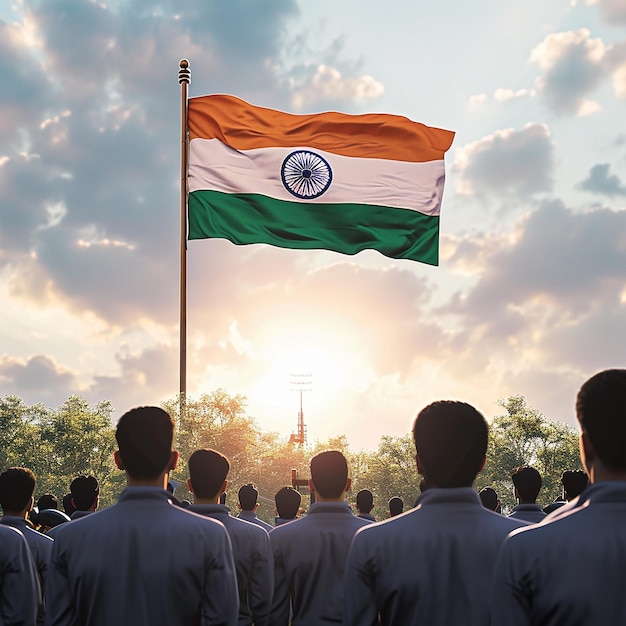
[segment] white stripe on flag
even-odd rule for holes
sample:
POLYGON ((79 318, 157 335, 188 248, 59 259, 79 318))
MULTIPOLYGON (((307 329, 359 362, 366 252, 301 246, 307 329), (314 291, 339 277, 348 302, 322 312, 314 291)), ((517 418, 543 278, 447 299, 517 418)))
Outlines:
POLYGON ((279 147, 237 151, 223 144, 217 139, 202 139, 196 138, 190 141, 189 172, 188 183, 190 192, 201 190, 212 190, 228 193, 253 193, 288 201, 300 200, 286 190, 281 179, 281 166, 288 155, 297 150, 307 150, 322 156, 332 168, 332 182, 327 191, 317 198, 304 200, 308 203, 344 203, 367 204, 412 209, 427 215, 439 215, 444 182, 444 160, 415 163, 381 159, 346 157, 311 148, 279 147))

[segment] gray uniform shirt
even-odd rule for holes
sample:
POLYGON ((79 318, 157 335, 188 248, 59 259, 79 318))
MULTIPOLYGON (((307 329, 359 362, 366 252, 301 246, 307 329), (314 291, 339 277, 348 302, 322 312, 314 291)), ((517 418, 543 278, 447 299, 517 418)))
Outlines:
POLYGON ((347 503, 319 503, 312 504, 306 515, 287 524, 275 528, 270 533, 270 540, 273 548, 275 568, 275 580, 271 619, 272 626, 286 626, 289 622, 291 600, 293 611, 292 626, 314 626, 327 623, 341 623, 343 610, 343 580, 347 555, 352 538, 358 529, 371 524, 367 521, 356 517, 347 503))
POLYGON ((367 626, 380 623, 393 626, 483 625, 489 622, 489 593, 493 571, 500 546, 510 531, 525 525, 523 521, 507 518, 484 508, 476 491, 469 487, 449 489, 430 488, 419 497, 414 509, 379 523, 368 525, 357 533, 351 547, 346 574, 344 624, 367 626))
POLYGON ((7 526, 0 526, 0 624, 23 626, 34 626, 36 622, 37 612, 41 597, 37 574, 29 547, 22 533, 17 529, 7 526))
POLYGON ((193 504, 187 510, 216 519, 223 523, 230 536, 237 575, 239 594, 239 626, 266 626, 269 622, 270 607, 273 590, 273 557, 268 533, 261 527, 230 515, 230 510, 226 505, 212 504, 193 504))
POLYGON ((63 525, 55 537, 48 573, 46 626, 67 625, 109 626, 114 625, 187 626, 191 624, 235 626, 238 614, 238 591, 230 541, 223 524, 172 505, 168 491, 155 487, 127 487, 114 506, 63 525))
POLYGON ((510 518, 519 519, 532 523, 540 523, 546 518, 546 514, 540 505, 536 504, 519 504, 514 507, 512 511, 509 515, 510 518))
POLYGON ((492 624, 510 626, 540 624, 547 626, 594 625, 611 625, 626 624, 626 595, 624 591, 624 580, 626 573, 626 482, 605 482, 591 485, 576 499, 558 509, 543 523, 514 533, 504 542, 494 578, 492 597, 492 624))
POLYGON ((270 524, 264 521, 257 517, 256 513, 252 511, 241 510, 237 517, 244 520, 257 525, 261 527, 268 532, 275 528, 270 524))
POLYGON ((27 542, 33 558, 34 564, 37 570, 42 597, 42 601, 39 606, 37 620, 37 624, 43 624, 45 615, 45 588, 48 564, 51 554, 53 544, 53 540, 45 535, 36 530, 22 517, 10 516, 3 516, 0 520, 0 524, 12 527, 18 529, 24 536, 27 542))

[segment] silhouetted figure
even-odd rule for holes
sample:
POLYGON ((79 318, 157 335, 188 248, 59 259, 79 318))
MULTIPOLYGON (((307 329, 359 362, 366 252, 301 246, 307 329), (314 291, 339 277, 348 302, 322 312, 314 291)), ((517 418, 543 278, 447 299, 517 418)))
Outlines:
POLYGON ((399 516, 365 527, 357 532, 350 551, 345 580, 345 603, 344 624, 358 626, 378 624, 391 625, 426 624, 430 626, 463 624, 471 626, 489 623, 489 590, 498 551, 507 534, 526 523, 499 515, 485 509, 472 485, 486 458, 488 427, 484 417, 473 407, 463 402, 441 401, 429 405, 418 414, 413 429, 418 473, 428 478, 431 487, 419 497, 416 508, 399 516))
POLYGON ((257 517, 256 512, 258 509, 258 491, 252 483, 248 483, 240 488, 238 494, 240 512, 238 516, 239 518, 258 525, 265 529, 268 532, 274 528, 272 525, 257 517))
POLYGON ((499 513, 501 512, 501 506, 500 501, 496 492, 493 488, 489 487, 484 487, 479 493, 479 497, 483 506, 489 510, 499 513))
POLYGON ((367 489, 362 489, 357 493, 356 498, 357 517, 373 522, 376 522, 375 517, 371 513, 374 506, 373 495, 371 491, 367 489))
POLYGON ((588 485, 589 481, 587 474, 582 470, 566 470, 561 477, 561 483, 563 487, 562 497, 552 503, 544 508, 544 512, 548 514, 559 508, 568 502, 579 496, 588 485))
POLYGON ((545 522, 511 535, 504 544, 494 580, 491 623, 495 625, 511 625, 626 624, 626 597, 623 578, 626 551, 626 369, 600 371, 581 386, 576 399, 576 414, 581 429, 580 446, 581 460, 591 483, 578 498, 571 501, 552 514, 545 522))
POLYGON ((188 508, 192 512, 218 520, 224 524, 231 540, 236 571, 239 595, 239 626, 267 626, 269 619, 273 586, 273 558, 268 533, 261 527, 230 515, 230 509, 219 503, 221 494, 225 493, 228 482, 227 478, 230 468, 230 462, 225 456, 214 450, 196 450, 190 457, 188 464, 189 470, 188 489, 194 494, 194 503, 188 508))
POLYGON ((63 507, 64 512, 71 518, 72 514, 76 509, 72 503, 72 495, 73 494, 69 493, 64 496, 62 501, 63 507))
POLYGON ((546 516, 541 506, 536 503, 537 497, 542 485, 542 481, 540 473, 534 468, 527 466, 521 466, 514 470, 511 477, 515 490, 515 496, 518 503, 513 509, 509 516, 510 517, 523 520, 532 523, 537 523, 543 521, 546 516))
POLYGON ((236 577, 229 537, 223 525, 213 520, 193 514, 171 503, 171 495, 166 489, 169 473, 178 463, 178 452, 172 450, 174 424, 168 413, 157 407, 138 407, 124 414, 117 423, 116 434, 118 449, 114 454, 115 465, 125 472, 128 485, 114 506, 64 525, 56 536, 48 571, 47 624, 54 626, 62 624, 88 624, 92 626, 130 625, 213 624, 237 625, 238 598, 236 577))
POLYGON ((24 536, 18 529, 7 526, 0 526, 0 616, 4 624, 11 624, 27 626, 34 626, 37 621, 38 608, 42 602, 42 598, 36 570, 29 547, 24 536))
POLYGON ((344 497, 351 485, 346 459, 340 451, 326 451, 318 454, 311 459, 309 489, 315 493, 315 503, 310 506, 307 515, 276 528, 269 533, 273 549, 275 568, 275 582, 271 618, 271 626, 287 626, 290 622, 290 600, 293 611, 292 624, 310 624, 341 623, 343 611, 343 583, 346 557, 355 531, 364 526, 373 526, 370 522, 356 517, 344 497))
POLYGON ((388 509, 389 517, 394 517, 403 513, 404 503, 401 497, 395 496, 389 500, 388 505, 388 509))
POLYGON ((17 529, 22 533, 28 544, 38 575, 42 596, 41 601, 37 607, 37 624, 43 624, 45 616, 45 606, 44 601, 47 570, 53 544, 53 540, 33 528, 27 520, 28 515, 32 509, 34 501, 33 495, 36 487, 36 479, 34 474, 29 468, 13 467, 0 474, 0 501, 4 514, 0 519, 0 523, 17 529))
POLYGON ((58 500, 55 495, 51 494, 43 494, 37 501, 36 505, 39 511, 47 509, 58 509, 58 500))
POLYGON ((280 489, 275 495, 275 502, 277 515, 275 518, 275 526, 281 525, 296 519, 301 503, 301 494, 291 486, 287 486, 280 489))
MULTIPOLYGON (((71 516, 71 520, 79 519, 96 511, 99 503, 99 484, 97 480, 94 476, 86 476, 82 475, 75 478, 70 485, 71 504, 75 509, 71 516)), ((54 539, 62 527, 59 525, 46 532, 48 536, 54 539)))

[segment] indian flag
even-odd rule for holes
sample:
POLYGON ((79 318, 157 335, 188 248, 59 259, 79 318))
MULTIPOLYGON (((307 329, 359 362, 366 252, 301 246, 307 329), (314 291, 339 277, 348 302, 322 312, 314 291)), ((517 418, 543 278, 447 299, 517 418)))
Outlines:
POLYGON ((450 148, 454 135, 451 131, 429 127, 400 116, 385 114, 352 115, 334 112, 306 115, 297 115, 255 106, 230 95, 212 95, 188 99, 189 156, 188 181, 188 239, 225 238, 236 244, 262 243, 294 249, 325 249, 347 254, 355 254, 365 249, 374 249, 389 257, 410 259, 434 265, 438 264, 439 217, 445 176, 444 153, 450 148))

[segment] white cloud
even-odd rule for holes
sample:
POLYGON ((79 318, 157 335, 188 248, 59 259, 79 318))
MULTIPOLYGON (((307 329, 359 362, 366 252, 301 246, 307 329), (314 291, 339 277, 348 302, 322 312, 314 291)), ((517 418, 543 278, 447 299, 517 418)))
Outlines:
POLYGON ((458 172, 457 191, 467 195, 483 195, 493 193, 527 196, 540 191, 550 191, 552 184, 553 158, 554 147, 548 127, 543 124, 531 123, 519 131, 511 129, 500 130, 477 141, 461 147, 457 149, 454 170, 458 172))
POLYGON ((543 73, 536 80, 537 89, 543 96, 550 107, 559 114, 574 114, 579 115, 588 114, 591 109, 585 98, 598 86, 610 70, 610 64, 607 56, 610 49, 600 38, 592 38, 588 29, 578 29, 580 30, 549 34, 531 53, 529 61, 538 64, 543 73))
POLYGON ((598 5, 601 14, 609 24, 617 23, 622 24, 626 24, 626 3, 622 0, 586 0, 586 5, 598 5))
POLYGON ((499 88, 494 91, 494 99, 499 102, 506 102, 506 101, 519 99, 527 97, 534 97, 536 93, 534 89, 519 89, 515 91, 509 89, 503 88, 499 88))
POLYGON ((470 96, 468 102, 468 108, 471 110, 478 110, 484 106, 488 99, 488 95, 484 93, 476 94, 470 96))

